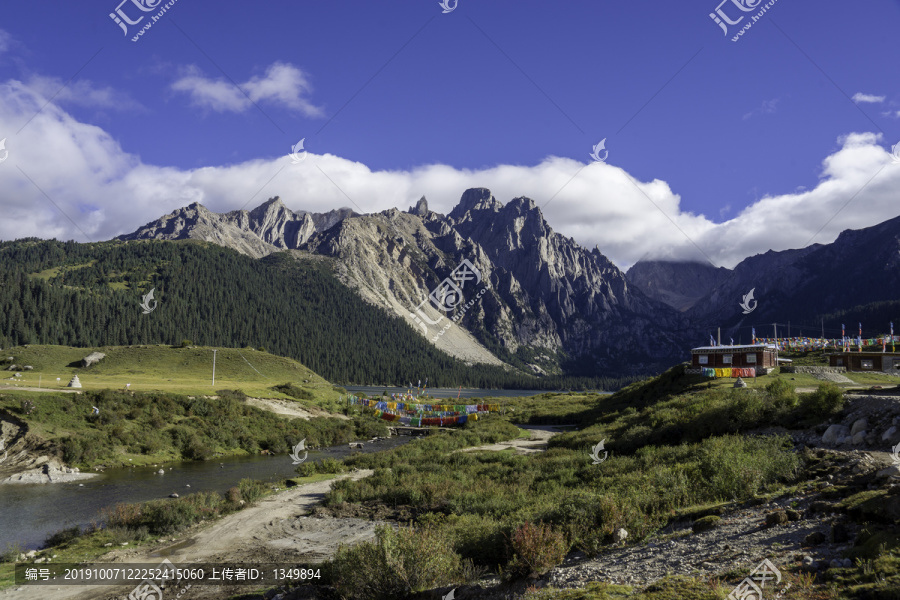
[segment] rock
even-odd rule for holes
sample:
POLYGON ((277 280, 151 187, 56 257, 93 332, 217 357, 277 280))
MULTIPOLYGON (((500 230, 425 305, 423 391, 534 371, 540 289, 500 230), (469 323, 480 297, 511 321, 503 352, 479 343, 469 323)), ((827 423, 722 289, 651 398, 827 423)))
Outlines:
POLYGON ((853 564, 852 560, 848 558, 844 558, 842 562, 843 562, 843 568, 851 568, 853 564))
POLYGON ((179 498, 179 494, 175 493, 173 493, 168 496, 171 498, 179 498))
POLYGON ((9 357, 7 357, 6 361, 9 362, 14 362, 15 358, 11 356, 9 357))
POLYGON ((695 534, 698 533, 711 530, 717 527, 721 520, 720 517, 714 515, 710 515, 696 520, 692 525, 692 530, 695 534))
POLYGON ((11 365, 5 370, 10 371, 16 371, 20 370, 18 365, 12 364, 14 365, 11 365))
POLYGON ((846 542, 850 539, 850 536, 846 526, 844 523, 836 523, 832 525, 832 541, 838 544, 846 542))
POLYGON ((119 546, 128 546, 128 542, 123 542, 119 544, 121 545, 119 546))
POLYGON ((894 437, 897 433, 898 430, 896 426, 893 425, 883 433, 881 437, 882 441, 892 442, 894 437))
POLYGON ((867 432, 865 430, 861 430, 852 436, 852 445, 858 445, 864 443, 867 432))
POLYGON ((822 444, 836 444, 838 439, 845 436, 849 433, 849 429, 846 426, 838 424, 830 425, 822 437, 822 444))
POLYGON ((30 365, 25 365, 23 368, 23 370, 28 371, 30 371, 34 369, 34 367, 30 365))
POLYGON ((623 542, 628 536, 628 532, 624 528, 620 528, 613 534, 613 538, 615 542, 623 542))
POLYGON ((789 509, 785 511, 789 521, 799 521, 802 516, 800 512, 792 509, 789 509))
POLYGON ((829 564, 830 569, 831 568, 842 568, 844 562, 840 559, 832 559, 829 564))
POLYGON ((789 519, 787 514, 782 511, 776 511, 766 515, 766 526, 771 527, 787 523, 789 519))
POLYGON ((900 465, 895 464, 878 471, 876 474, 876 477, 882 479, 887 479, 893 477, 900 477, 900 465))
POLYGON ((110 541, 110 543, 106 543, 105 542, 104 547, 111 547, 113 545, 110 541))
POLYGON ((156 472, 159 474, 163 474, 165 473, 164 469, 160 469, 156 472))
POLYGON ((826 541, 826 537, 823 533, 819 531, 815 531, 806 536, 804 540, 804 546, 814 546, 822 544, 826 541))
POLYGON ((738 377, 733 386, 735 388, 746 388, 747 386, 746 382, 744 382, 742 378, 738 377))
POLYGON ((93 352, 87 356, 82 359, 82 366, 85 368, 89 367, 97 363, 101 360, 107 356, 103 353, 97 352, 93 352))
POLYGON ((862 418, 855 421, 852 426, 850 431, 850 435, 856 435, 858 432, 866 430, 868 428, 868 424, 867 419, 862 418))
POLYGON ((67 387, 74 388, 79 388, 83 387, 77 375, 75 375, 72 379, 67 386, 67 387))

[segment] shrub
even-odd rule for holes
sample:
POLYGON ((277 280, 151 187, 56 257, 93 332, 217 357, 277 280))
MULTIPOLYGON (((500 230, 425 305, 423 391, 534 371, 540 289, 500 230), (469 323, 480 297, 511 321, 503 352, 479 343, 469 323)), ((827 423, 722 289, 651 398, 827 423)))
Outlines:
POLYGON ((733 500, 746 500, 769 485, 778 481, 792 481, 799 471, 799 457, 789 449, 792 445, 788 436, 756 438, 729 435, 704 441, 699 449, 700 461, 699 468, 712 499, 733 500))
POLYGON ((63 546, 77 538, 81 535, 81 527, 77 525, 70 527, 61 529, 47 536, 44 541, 44 547, 49 548, 63 546))
POLYGON ((136 503, 118 503, 114 507, 102 509, 101 513, 102 517, 105 522, 107 527, 115 527, 136 528, 140 526, 142 516, 141 511, 141 505, 136 503))
POLYGON ((236 487, 232 487, 227 490, 226 495, 226 500, 230 503, 237 504, 242 500, 240 488, 236 487))
POLYGON ((251 504, 257 501, 264 495, 265 485, 261 482, 248 478, 240 479, 238 486, 242 499, 251 504))
POLYGON ((804 417, 811 419, 822 419, 842 409, 844 405, 844 399, 842 390, 834 384, 830 382, 820 384, 816 391, 801 395, 800 406, 800 410, 804 417))
POLYGON ((698 533, 711 530, 717 527, 721 520, 720 517, 714 515, 710 515, 701 518, 695 521, 692 526, 692 530, 694 533, 698 533))
POLYGON ((454 583, 471 573, 471 566, 460 558, 440 533, 432 528, 394 530, 391 526, 377 526, 375 540, 363 542, 352 547, 340 546, 328 567, 332 575, 333 585, 341 596, 349 600, 384 600, 405 597, 412 593, 454 583))
POLYGON ((551 525, 542 523, 536 525, 526 522, 511 535, 510 544, 513 557, 504 573, 504 577, 508 580, 523 577, 537 578, 562 562, 568 549, 568 545, 563 534, 554 530, 551 525))
POLYGON ((13 563, 17 561, 19 555, 23 553, 21 546, 17 543, 9 543, 4 551, 0 552, 0 563, 13 563))
POLYGON ((187 339, 183 339, 181 343, 181 348, 186 348, 194 344, 192 341, 187 339))
POLYGON ((783 379, 776 379, 766 385, 765 389, 770 401, 777 410, 793 409, 798 405, 798 397, 792 386, 783 379))

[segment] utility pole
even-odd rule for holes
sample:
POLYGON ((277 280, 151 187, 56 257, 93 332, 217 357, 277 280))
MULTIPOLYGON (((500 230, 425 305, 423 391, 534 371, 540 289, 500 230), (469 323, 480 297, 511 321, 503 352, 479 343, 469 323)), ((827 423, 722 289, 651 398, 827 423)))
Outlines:
POLYGON ((216 354, 217 350, 215 349, 213 350, 214 354, 214 357, 212 375, 212 386, 216 385, 215 384, 215 372, 216 358, 216 354))
POLYGON ((791 325, 789 320, 788 325, 788 338, 792 337, 791 336, 791 325))
POLYGON ((721 327, 717 328, 717 335, 718 339, 717 341, 717 345, 721 346, 721 327))
POLYGON ((821 331, 822 331, 821 335, 821 339, 825 340, 823 339, 825 338, 824 331, 824 318, 822 318, 821 323, 822 323, 822 327, 821 331))

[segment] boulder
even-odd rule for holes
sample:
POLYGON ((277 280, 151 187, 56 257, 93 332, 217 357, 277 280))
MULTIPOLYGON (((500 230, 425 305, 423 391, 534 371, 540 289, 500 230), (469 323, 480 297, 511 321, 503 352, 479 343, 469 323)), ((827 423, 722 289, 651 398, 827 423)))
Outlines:
POLYGON ((798 510, 789 509, 785 511, 787 515, 789 521, 799 521, 801 518, 801 514, 798 510))
POLYGON ((893 477, 900 477, 900 465, 895 464, 878 471, 875 476, 882 479, 887 479, 893 477))
POLYGON ((784 524, 789 521, 789 517, 785 512, 781 511, 776 511, 766 515, 766 526, 771 527, 784 524))
POLYGON ((14 364, 8 366, 6 370, 9 371, 16 371, 20 370, 19 366, 14 364))
POLYGON ((711 530, 717 527, 722 518, 714 515, 710 515, 696 520, 692 525, 692 530, 694 533, 698 533, 711 530))
POLYGON ((822 532, 816 531, 806 536, 804 540, 804 546, 814 546, 822 544, 826 541, 826 536, 822 532))
POLYGON ((855 421, 852 426, 850 432, 850 436, 856 435, 858 432, 866 430, 868 428, 868 424, 867 419, 862 418, 855 421))
POLYGON ((852 436, 851 444, 856 445, 864 444, 867 432, 865 430, 861 430, 852 436))
POLYGON ((849 434, 849 430, 846 426, 839 424, 833 424, 826 430, 822 437, 822 444, 836 444, 839 438, 845 437, 849 434))
POLYGON ((614 541, 619 542, 623 542, 628 536, 628 531, 623 528, 619 528, 613 535, 614 541))
POLYGON ((897 426, 892 426, 883 433, 881 437, 882 441, 893 443, 896 435, 897 435, 898 430, 897 426))
POLYGON ((86 368, 91 366, 97 363, 101 360, 107 356, 103 353, 97 352, 93 352, 87 356, 82 359, 82 366, 86 368))
POLYGON ((30 371, 34 369, 34 367, 30 365, 25 365, 24 367, 23 365, 23 370, 28 371, 30 371))

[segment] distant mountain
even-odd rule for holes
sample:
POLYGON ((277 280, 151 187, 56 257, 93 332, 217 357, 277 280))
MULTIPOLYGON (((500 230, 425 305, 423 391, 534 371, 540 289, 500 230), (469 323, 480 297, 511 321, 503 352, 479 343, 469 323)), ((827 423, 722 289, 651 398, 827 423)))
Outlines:
POLYGON ((197 239, 228 247, 255 258, 260 258, 280 249, 298 249, 315 233, 329 228, 343 219, 356 214, 347 207, 322 214, 304 212, 294 212, 284 206, 279 197, 274 197, 251 211, 241 210, 220 214, 211 212, 198 202, 177 210, 126 235, 118 236, 120 240, 158 239, 163 240, 197 239))
POLYGON ((218 215, 195 203, 118 239, 199 239, 227 246, 256 258, 280 248, 297 249, 337 259, 339 278, 369 301, 392 314, 401 315, 413 329, 432 339, 444 330, 435 344, 444 352, 467 361, 498 365, 508 363, 537 374, 647 373, 684 358, 686 321, 676 310, 643 294, 636 286, 629 286, 624 274, 598 250, 588 250, 552 230, 533 201, 522 196, 502 205, 486 188, 468 189, 448 216, 430 211, 424 197, 406 212, 395 209, 362 216, 345 209, 321 215, 291 212, 276 197, 251 211, 239 211, 218 215), (478 286, 463 290, 464 303, 449 312, 442 311, 426 299, 465 259, 475 266, 483 280, 478 286), (459 322, 446 329, 452 315, 459 315, 459 322), (427 318, 415 322, 417 307, 427 318))
MULTIPOLYGON (((819 334, 824 325, 827 337, 840 337, 840 323, 821 322, 828 315, 841 314, 843 319, 852 320, 854 315, 884 314, 883 306, 873 313, 867 306, 900 300, 900 216, 868 228, 844 231, 830 244, 814 244, 805 248, 780 251, 771 251, 744 259, 717 286, 695 302, 685 314, 696 329, 711 331, 720 326, 737 339, 740 334, 747 341, 751 327, 756 327, 759 335, 772 336, 771 323, 792 323, 792 333, 796 336, 803 326, 807 335, 819 334), (747 308, 754 308, 747 315, 740 305, 744 296, 753 290, 755 296, 747 308)), ((657 281, 670 281, 694 267, 680 263, 656 263, 655 268, 663 272, 657 275, 657 281)), ((886 331, 888 322, 870 324, 886 331)), ((900 313, 893 319, 900 326, 900 313)), ((678 290, 677 284, 669 284, 671 289, 678 290)))
POLYGON ((708 263, 684 262, 639 261, 626 272, 626 279, 649 297, 664 303, 680 311, 687 311, 699 300, 722 283, 731 275, 732 271, 723 267, 715 267, 708 263))

